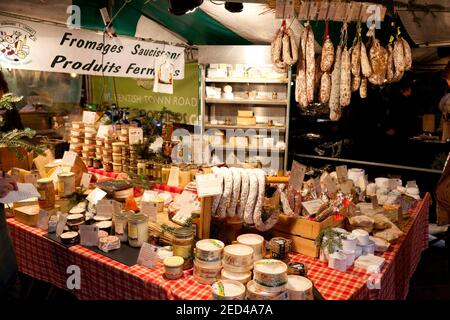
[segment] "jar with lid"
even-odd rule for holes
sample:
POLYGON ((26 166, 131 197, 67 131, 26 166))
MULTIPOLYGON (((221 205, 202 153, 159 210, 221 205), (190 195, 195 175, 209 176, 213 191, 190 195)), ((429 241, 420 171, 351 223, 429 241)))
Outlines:
POLYGON ((190 165, 189 168, 191 176, 191 181, 195 181, 195 176, 198 172, 199 174, 199 169, 197 165, 190 165))
POLYGON ((160 163, 155 163, 154 166, 155 179, 157 179, 161 180, 162 174, 161 172, 162 168, 162 164, 160 163))
POLYGON ((128 239, 128 230, 127 226, 128 222, 128 219, 131 213, 132 212, 126 211, 125 211, 114 214, 113 218, 114 228, 115 235, 118 236, 121 242, 126 242, 128 239))
POLYGON ((164 259, 163 261, 165 269, 165 277, 170 280, 175 280, 181 278, 183 275, 183 268, 184 260, 182 257, 176 256, 172 256, 164 259))
POLYGON ((89 157, 88 160, 88 167, 93 167, 94 165, 93 166, 94 160, 94 158, 93 157, 89 157))
POLYGON ((71 172, 64 172, 59 174, 58 175, 58 193, 60 197, 67 197, 72 195, 75 191, 75 173, 71 172))
POLYGON ((40 195, 38 199, 38 203, 40 208, 43 209, 50 209, 54 207, 55 205, 55 190, 53 182, 53 180, 49 178, 42 178, 37 180, 37 189, 40 195))
POLYGON ((170 172, 170 165, 163 165, 161 169, 161 183, 163 184, 167 184, 170 172))
POLYGON ((148 216, 141 214, 133 214, 128 216, 128 242, 131 247, 141 247, 143 243, 148 241, 148 216))
POLYGON ((192 228, 183 227, 183 228, 176 229, 173 233, 174 237, 173 242, 173 255, 182 257, 184 260, 183 268, 184 270, 192 268, 193 264, 193 247, 194 237, 192 228))
POLYGON ((138 175, 145 175, 146 173, 146 164, 145 160, 139 160, 137 164, 137 171, 138 175))
POLYGON ((98 169, 102 168, 102 163, 101 159, 95 159, 93 163, 93 165, 94 169, 98 169))
POLYGON ((154 164, 150 161, 149 160, 146 164, 146 171, 145 175, 150 179, 154 179, 154 164))
POLYGON ((184 188, 191 180, 191 174, 190 170, 188 166, 184 166, 180 168, 179 177, 179 186, 180 188, 184 188))
POLYGON ((107 162, 106 164, 105 162, 104 168, 106 172, 113 172, 113 166, 112 162, 107 162))

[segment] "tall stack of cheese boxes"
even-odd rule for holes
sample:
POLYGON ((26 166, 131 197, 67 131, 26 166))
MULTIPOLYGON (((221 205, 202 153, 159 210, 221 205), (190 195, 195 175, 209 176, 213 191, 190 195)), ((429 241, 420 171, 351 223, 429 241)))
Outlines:
POLYGON ((238 110, 237 123, 237 125, 244 126, 252 126, 256 125, 256 118, 253 111, 245 110, 238 110))

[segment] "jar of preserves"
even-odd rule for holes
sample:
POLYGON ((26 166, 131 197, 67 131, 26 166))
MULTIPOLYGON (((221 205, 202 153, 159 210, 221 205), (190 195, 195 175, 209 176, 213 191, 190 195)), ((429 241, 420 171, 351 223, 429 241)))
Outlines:
POLYGON ((184 188, 191 180, 191 173, 189 167, 185 166, 182 166, 179 173, 179 186, 180 188, 184 188))
POLYGON ((145 160, 139 160, 137 164, 137 174, 140 175, 145 175, 146 173, 146 164, 145 160))
POLYGON ((75 194, 75 173, 71 172, 66 172, 58 174, 58 193, 60 197, 66 197, 71 196, 74 192, 75 194))
POLYGON ((114 228, 115 235, 118 236, 121 242, 126 242, 128 239, 128 219, 131 213, 132 212, 126 211, 125 211, 114 214, 113 218, 114 228))
POLYGON ((40 195, 38 199, 38 203, 40 208, 43 209, 52 209, 55 205, 55 189, 54 187, 53 180, 49 178, 42 178, 37 180, 37 189, 40 195))
POLYGON ((93 165, 94 169, 98 169, 102 168, 102 163, 101 159, 95 159, 93 163, 93 165))
POLYGON ((182 257, 184 260, 183 268, 184 270, 192 268, 193 264, 193 247, 194 237, 192 228, 183 227, 175 230, 173 234, 174 234, 173 245, 173 255, 182 257))
POLYGON ((170 166, 168 165, 163 165, 161 169, 161 183, 163 184, 167 184, 170 172, 170 166))
POLYGON ((161 180, 162 176, 162 175, 161 171, 163 166, 162 165, 161 163, 155 163, 154 166, 154 178, 157 179, 161 180))
POLYGON ((143 243, 148 241, 148 216, 141 214, 133 214, 129 215, 128 222, 128 242, 131 247, 141 247, 143 243))
POLYGON ((146 170, 145 174, 149 179, 153 179, 154 177, 154 164, 152 162, 148 161, 146 164, 146 170))
POLYGON ((113 166, 112 162, 107 162, 106 164, 105 162, 104 168, 106 172, 113 172, 113 166))

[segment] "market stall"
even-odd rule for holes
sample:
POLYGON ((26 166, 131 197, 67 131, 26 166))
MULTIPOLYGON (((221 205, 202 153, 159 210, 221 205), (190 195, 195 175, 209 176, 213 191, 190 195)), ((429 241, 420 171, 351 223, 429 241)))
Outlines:
MULTIPOLYGON (((190 15, 170 19, 172 14, 193 10, 198 6, 180 8, 171 2, 122 2, 109 9, 74 0, 91 19, 83 20, 83 29, 68 29, 60 24, 43 24, 0 12, 0 36, 17 44, 8 56, 2 57, 1 63, 18 69, 81 75, 84 104, 64 116, 59 128, 63 145, 56 149, 48 137, 43 139, 30 130, 14 131, 0 135, 10 150, 28 155, 26 166, 16 162, 1 163, 2 179, 14 178, 16 187, 0 199, 5 209, 20 272, 71 291, 80 299, 281 300, 315 300, 406 299, 410 280, 428 243, 428 224, 431 195, 413 178, 374 174, 359 167, 332 164, 318 167, 289 159, 291 127, 299 126, 291 118, 293 108, 305 113, 323 109, 329 122, 338 123, 355 97, 370 99, 367 88, 377 88, 399 82, 414 65, 410 39, 404 35, 397 13, 384 5, 361 2, 268 1, 253 8, 268 10, 274 21, 260 37, 247 30, 242 36, 227 28, 231 20, 229 6, 221 24, 210 17, 218 15, 217 8, 208 3, 190 15), (199 20, 198 33, 187 31, 181 27, 199 20), (104 21, 101 35, 93 31, 99 14, 104 21), (388 14, 389 26, 378 28, 388 14), (115 24, 105 18, 114 12, 115 24), (216 28, 201 29, 205 23, 216 28), (26 36, 15 29, 26 30, 26 36)), ((0 107, 12 111, 23 98, 9 93, 2 97, 0 107)), ((35 115, 40 112, 31 98, 27 102, 35 115)))

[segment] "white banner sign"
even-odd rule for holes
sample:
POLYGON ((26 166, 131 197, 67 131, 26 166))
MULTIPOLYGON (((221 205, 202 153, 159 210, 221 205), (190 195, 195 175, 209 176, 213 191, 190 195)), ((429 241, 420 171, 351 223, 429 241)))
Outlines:
POLYGON ((21 69, 94 75, 140 78, 154 78, 156 59, 167 59, 174 67, 173 79, 178 80, 184 78, 184 48, 173 46, 142 41, 126 37, 111 38, 88 30, 69 29, 63 27, 3 16, 0 15, 0 63, 1 67, 21 69))

